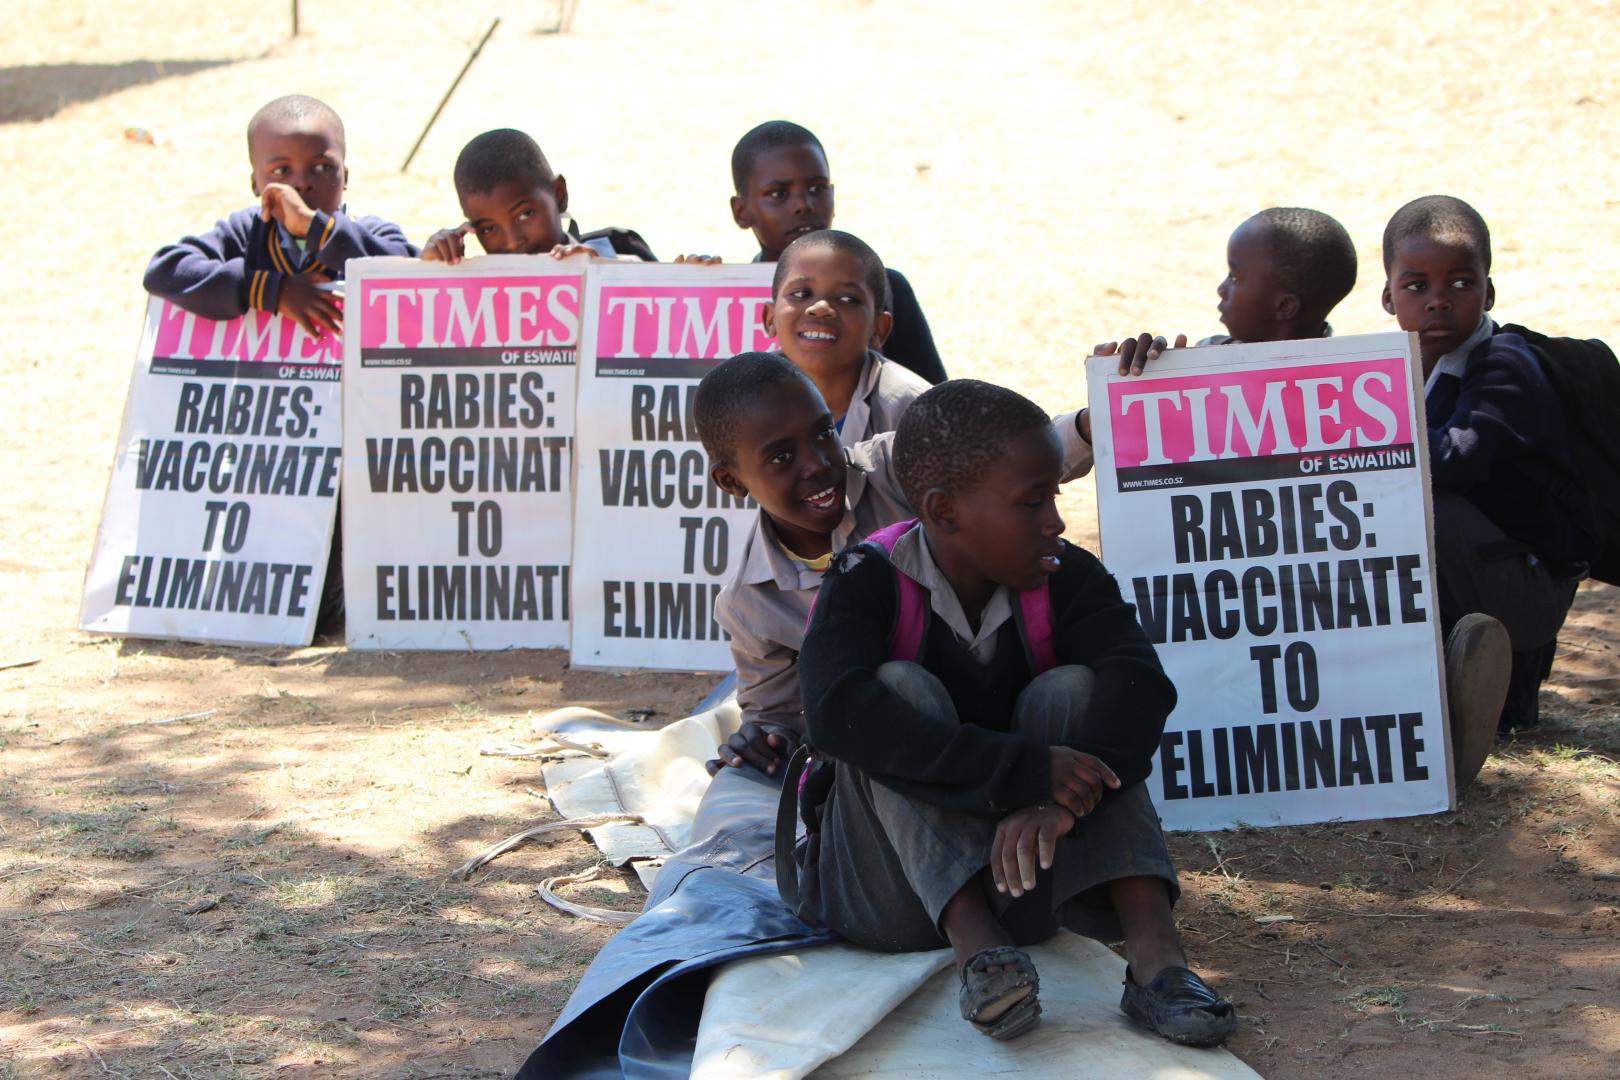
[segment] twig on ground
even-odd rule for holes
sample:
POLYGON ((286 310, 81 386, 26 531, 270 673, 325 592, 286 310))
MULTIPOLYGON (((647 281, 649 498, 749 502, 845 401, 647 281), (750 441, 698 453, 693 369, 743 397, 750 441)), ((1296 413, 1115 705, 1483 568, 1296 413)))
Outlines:
POLYGON ((202 711, 154 720, 146 722, 148 726, 159 726, 204 719, 212 716, 218 712, 218 708, 211 708, 202 711))
POLYGON ((41 657, 33 657, 18 660, 0 661, 0 670, 7 670, 31 666, 41 662, 41 657))
POLYGON ((587 882, 597 878, 603 868, 600 864, 582 873, 547 878, 536 887, 536 891, 543 901, 556 909, 586 920, 612 925, 626 925, 633 921, 639 913, 576 903, 560 896, 554 891, 561 886, 587 882))
POLYGON ((491 847, 451 872, 449 876, 455 880, 465 880, 488 863, 538 837, 551 833, 571 829, 583 831, 591 828, 613 823, 644 824, 644 819, 638 814, 603 814, 547 823, 510 836, 491 847))

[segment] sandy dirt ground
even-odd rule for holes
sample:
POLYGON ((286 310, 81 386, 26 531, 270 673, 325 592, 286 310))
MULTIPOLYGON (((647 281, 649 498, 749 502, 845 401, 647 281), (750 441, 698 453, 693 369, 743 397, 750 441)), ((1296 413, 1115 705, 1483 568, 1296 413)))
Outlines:
MULTIPOLYGON (((680 716, 706 691, 707 677, 573 672, 560 653, 357 655, 332 645, 270 651, 89 638, 72 628, 141 317, 140 273, 151 250, 250 201, 242 126, 263 100, 297 90, 329 99, 349 123, 352 206, 395 218, 414 239, 459 220, 447 176, 464 139, 495 125, 532 130, 567 177, 582 221, 638 227, 660 253, 752 254, 726 212, 729 147, 755 121, 784 115, 813 127, 830 147, 841 225, 864 236, 913 280, 952 372, 1004 381, 1056 407, 1084 400, 1080 361, 1092 343, 1141 326, 1210 334, 1227 233, 1264 205, 1311 205, 1338 215, 1356 239, 1364 272, 1333 320, 1340 333, 1391 328, 1378 303, 1382 223, 1405 199, 1439 190, 1470 198, 1493 224, 1501 314, 1551 331, 1616 338, 1620 187, 1620 12, 1614 4, 1041 4, 581 2, 571 34, 544 35, 548 4, 514 5, 406 175, 396 169, 490 12, 426 0, 305 5, 303 35, 289 41, 286 5, 11 0, 0 14, 0 243, 6 258, 0 501, 0 666, 0 694, 0 1077, 507 1076, 540 1037, 608 932, 544 908, 533 884, 597 862, 578 838, 521 849, 465 884, 445 873, 488 843, 545 817, 534 764, 479 757, 480 744, 526 737, 531 715, 568 703, 680 716), (124 139, 133 125, 155 133, 157 147, 124 139)), ((1174 837, 1186 891, 1179 915, 1196 963, 1239 1001, 1246 1022, 1231 1048, 1268 1077, 1620 1076, 1620 638, 1612 589, 1588 587, 1567 627, 1539 732, 1500 748, 1455 812, 1427 818, 1174 837)), ((1084 482, 1063 503, 1075 540, 1095 541, 1095 506, 1084 482)), ((578 897, 633 909, 639 891, 613 875, 578 897)))

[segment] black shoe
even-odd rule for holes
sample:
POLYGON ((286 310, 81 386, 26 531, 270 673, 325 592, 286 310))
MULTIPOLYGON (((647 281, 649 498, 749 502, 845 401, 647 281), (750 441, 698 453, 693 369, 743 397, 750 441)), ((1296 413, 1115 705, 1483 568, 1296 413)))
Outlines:
POLYGON ((1131 1020, 1169 1040, 1184 1045, 1202 1047, 1215 1046, 1226 1040, 1237 1028, 1238 1020, 1234 1006, 1219 995, 1195 973, 1185 967, 1168 967, 1163 970, 1145 987, 1137 985, 1128 967, 1120 1007, 1131 1020))

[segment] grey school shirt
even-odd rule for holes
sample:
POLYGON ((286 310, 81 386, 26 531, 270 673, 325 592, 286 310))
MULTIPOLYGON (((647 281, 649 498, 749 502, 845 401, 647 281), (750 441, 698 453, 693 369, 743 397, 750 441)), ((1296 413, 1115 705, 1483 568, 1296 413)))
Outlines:
POLYGON ((868 350, 858 385, 845 414, 840 430, 840 441, 846 447, 852 447, 873 436, 896 429, 900 419, 913 400, 929 389, 931 385, 920 376, 899 364, 888 360, 873 350, 868 350))
MULTIPOLYGON (((738 676, 738 700, 744 723, 755 722, 803 737, 804 719, 796 664, 814 598, 823 574, 786 555, 762 509, 748 533, 736 574, 722 589, 715 603, 715 618, 731 637, 731 649, 738 676)), ((845 448, 849 469, 846 485, 846 514, 832 537, 835 552, 885 526, 914 516, 893 471, 892 431, 845 448)), ((1076 412, 1053 418, 1063 451, 1063 483, 1087 475, 1093 465, 1092 448, 1079 436, 1076 412)))

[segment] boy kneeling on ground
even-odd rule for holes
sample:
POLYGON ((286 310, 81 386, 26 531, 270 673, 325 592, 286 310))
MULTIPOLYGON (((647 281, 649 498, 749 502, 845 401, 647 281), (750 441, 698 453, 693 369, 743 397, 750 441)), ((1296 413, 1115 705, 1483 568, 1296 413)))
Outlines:
MULTIPOLYGON (((1097 558, 1066 543, 1054 498, 1062 469, 1060 442, 1047 413, 1012 390, 961 379, 933 388, 914 402, 895 434, 895 473, 921 520, 881 547, 868 543, 841 553, 826 577, 798 664, 813 764, 798 801, 809 834, 791 850, 786 813, 778 831, 778 879, 788 905, 861 946, 893 952, 952 946, 961 976, 961 1014, 981 1031, 1001 1040, 1022 1034, 1039 1022, 1038 974, 1019 945, 1041 941, 1061 927, 1102 940, 1125 940, 1128 963, 1122 1007, 1135 1022, 1179 1043, 1213 1046, 1230 1035, 1238 1023, 1233 1006, 1190 971, 1170 912, 1179 884, 1143 780, 1176 696, 1131 608, 1097 558), (897 644, 910 593, 921 632, 897 644)), ((799 796, 797 757, 784 782, 785 809, 799 796)))

